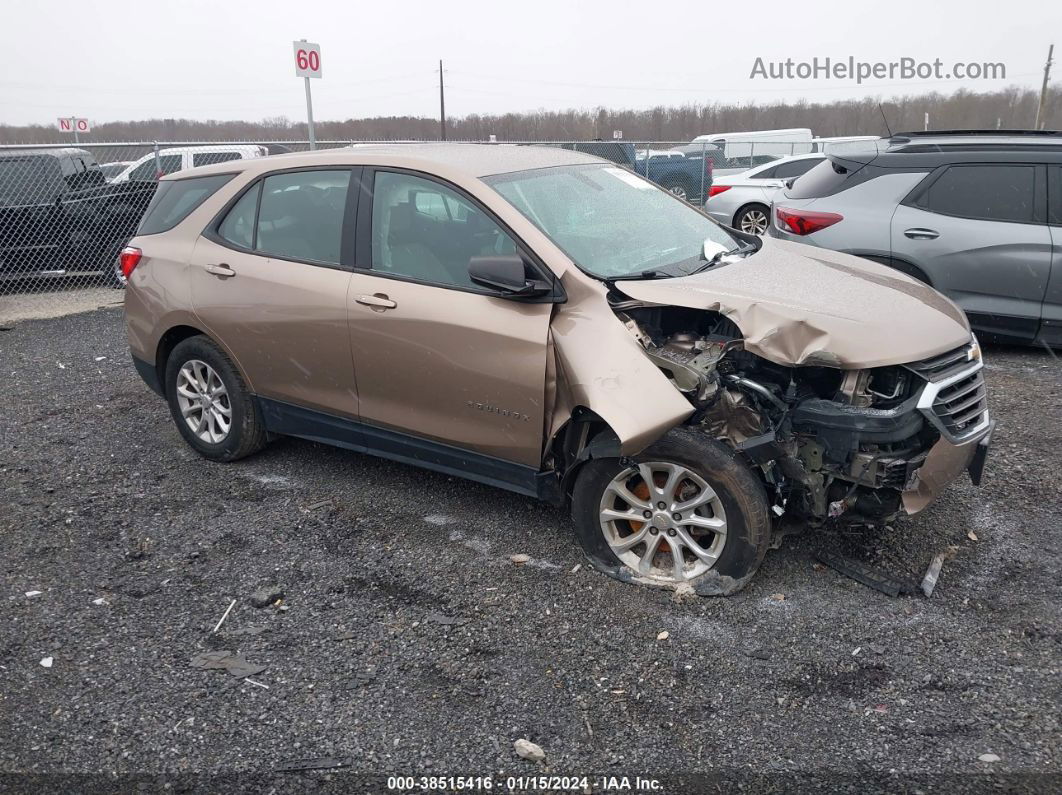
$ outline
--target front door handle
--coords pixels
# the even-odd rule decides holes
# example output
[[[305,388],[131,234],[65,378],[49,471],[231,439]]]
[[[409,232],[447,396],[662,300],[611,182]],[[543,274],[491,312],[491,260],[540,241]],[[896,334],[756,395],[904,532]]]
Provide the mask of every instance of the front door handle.
[[[904,231],[904,235],[910,239],[919,240],[931,240],[939,237],[939,232],[931,229],[923,228],[912,228]]]
[[[389,298],[386,294],[378,293],[370,295],[362,294],[355,297],[356,302],[380,311],[397,307],[397,303]]]
[[[225,263],[218,264],[208,264],[204,267],[207,272],[220,277],[234,277],[237,273]]]

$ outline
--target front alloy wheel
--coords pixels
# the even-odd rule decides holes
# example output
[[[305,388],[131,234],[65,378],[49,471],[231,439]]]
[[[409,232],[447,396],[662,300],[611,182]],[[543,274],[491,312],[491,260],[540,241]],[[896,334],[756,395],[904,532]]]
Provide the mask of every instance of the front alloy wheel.
[[[727,595],[738,592],[755,573],[768,547],[771,531],[766,494],[759,478],[731,449],[698,428],[681,426],[670,431],[633,459],[592,458],[578,470],[572,494],[572,516],[579,542],[594,567],[620,580],[669,587],[683,586],[703,595]]]
[[[677,463],[652,461],[625,469],[614,477],[603,494],[599,508],[601,529],[611,550],[622,563],[646,577],[680,583],[699,577],[714,566],[726,543],[727,526],[725,509],[714,489],[697,473]]]

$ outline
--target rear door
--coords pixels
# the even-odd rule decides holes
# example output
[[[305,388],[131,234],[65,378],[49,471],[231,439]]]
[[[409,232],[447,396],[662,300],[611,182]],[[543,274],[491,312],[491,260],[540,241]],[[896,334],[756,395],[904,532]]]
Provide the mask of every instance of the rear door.
[[[892,257],[912,263],[926,273],[935,288],[947,294],[965,310],[974,326],[1003,340],[1030,341],[1036,336],[1051,269],[1051,234],[1046,221],[1046,168],[1035,164],[964,164],[947,166],[931,176],[898,206],[891,224]]]
[[[424,175],[395,171],[366,169],[366,190],[358,210],[358,267],[351,278],[349,323],[363,420],[366,424],[537,469],[541,462],[545,407],[546,355],[552,303],[522,303],[493,296],[490,291],[471,282],[467,273],[471,256],[515,254],[522,246],[491,214],[462,190]]]
[[[284,403],[353,418],[359,413],[347,325],[347,293],[352,255],[348,253],[353,231],[353,205],[358,193],[349,189],[356,182],[351,168],[330,167],[273,172],[248,185],[197,242],[189,266],[193,308],[204,326],[233,356],[259,396]]]
[[[1062,345],[1062,166],[1052,165],[1048,167],[1049,209],[1049,228],[1052,245],[1052,256],[1051,273],[1043,304],[1040,338],[1051,345]]]

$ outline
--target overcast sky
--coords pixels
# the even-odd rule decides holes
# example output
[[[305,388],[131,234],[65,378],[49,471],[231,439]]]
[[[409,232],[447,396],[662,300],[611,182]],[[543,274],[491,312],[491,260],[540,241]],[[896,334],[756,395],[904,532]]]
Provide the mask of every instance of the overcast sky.
[[[279,3],[239,0],[149,2],[125,0],[88,2],[7,0],[0,30],[0,124],[53,123],[58,115],[86,116],[95,122],[168,117],[227,120],[306,116],[302,80],[295,77],[291,41],[302,37],[321,44],[324,77],[313,81],[315,116],[318,120],[385,115],[438,115],[438,59],[444,59],[448,115],[579,107],[646,108],[658,104],[846,98],[957,89],[989,90],[1014,85],[1038,88],[1052,35],[1062,51],[1062,3],[1030,0],[901,3],[717,1],[655,3],[614,0],[491,0],[358,2],[350,0],[308,0]],[[869,80],[859,87],[853,80],[750,80],[755,61],[809,60],[815,57],[890,62],[906,56],[921,61],[1002,62],[1008,75],[1002,80]],[[1054,80],[1062,80],[1062,52],[1056,51]]]

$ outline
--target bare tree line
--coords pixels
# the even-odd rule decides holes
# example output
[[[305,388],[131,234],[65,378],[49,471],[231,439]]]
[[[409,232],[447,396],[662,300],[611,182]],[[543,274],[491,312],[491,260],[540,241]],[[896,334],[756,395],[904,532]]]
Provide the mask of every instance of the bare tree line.
[[[661,106],[646,110],[616,110],[605,108],[466,116],[447,119],[448,137],[453,140],[484,140],[493,134],[500,140],[575,140],[611,137],[619,129],[628,140],[687,141],[699,134],[745,130],[808,127],[821,136],[886,133],[884,117],[893,131],[922,129],[928,112],[931,129],[1027,129],[1033,125],[1039,95],[1035,90],[1012,87],[996,91],[978,93],[962,89],[950,94],[930,93],[900,96],[880,101],[876,99],[840,100],[832,102],[716,103]],[[96,123],[85,141],[150,141],[305,140],[306,124],[278,116],[257,121],[195,121],[188,118]],[[437,140],[440,126],[436,118],[400,116],[316,122],[316,135],[320,140]],[[71,136],[45,125],[12,126],[0,124],[0,143],[67,143]],[[1056,130],[1062,123],[1062,86],[1054,84],[1049,92],[1044,127]]]

